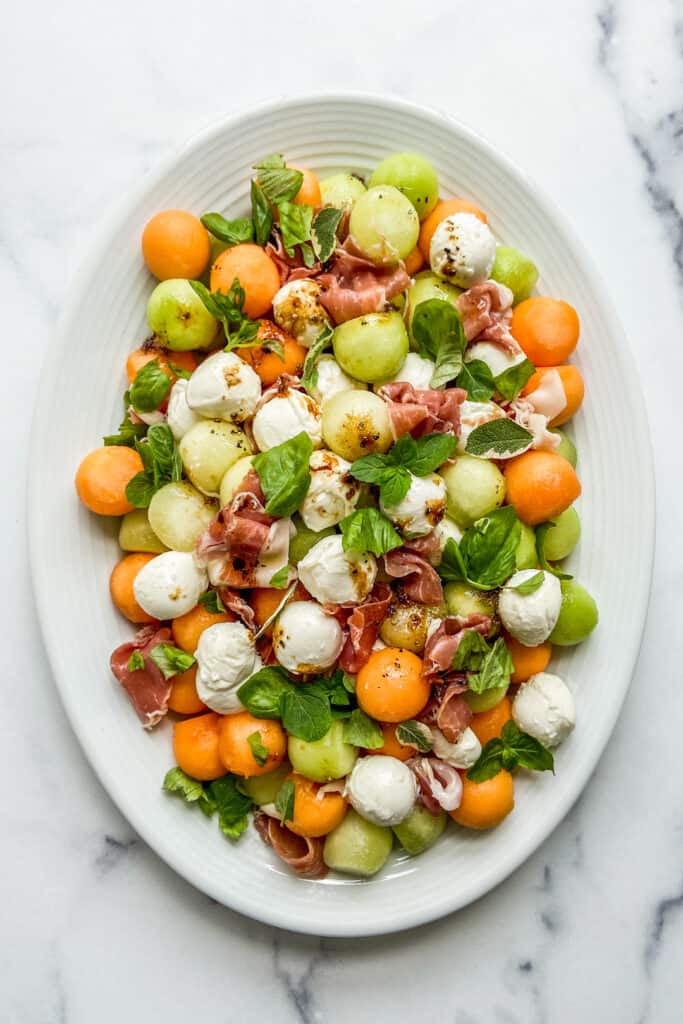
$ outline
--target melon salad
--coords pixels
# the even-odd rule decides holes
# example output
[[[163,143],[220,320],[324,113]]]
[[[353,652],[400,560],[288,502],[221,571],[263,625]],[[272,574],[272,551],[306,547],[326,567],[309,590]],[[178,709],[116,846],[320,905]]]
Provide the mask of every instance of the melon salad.
[[[110,656],[113,676],[146,729],[172,730],[174,763],[163,781],[163,791],[198,807],[234,842],[252,823],[271,850],[303,878],[320,878],[330,869],[362,877],[379,872],[394,846],[418,856],[448,830],[493,828],[513,811],[516,776],[554,770],[553,751],[575,728],[573,685],[552,670],[553,649],[585,641],[598,622],[595,601],[562,566],[579,539],[577,452],[562,427],[578,412],[585,391],[581,373],[570,360],[580,336],[579,316],[562,298],[534,294],[539,272],[529,256],[496,241],[484,211],[467,198],[440,198],[437,174],[427,158],[402,152],[385,158],[367,179],[345,171],[323,179],[275,154],[255,164],[249,213],[162,211],[151,218],[142,234],[142,256],[150,272],[147,339],[128,355],[122,422],[77,468],[76,491],[90,512],[119,519],[120,558],[109,577],[112,602],[137,631]]]

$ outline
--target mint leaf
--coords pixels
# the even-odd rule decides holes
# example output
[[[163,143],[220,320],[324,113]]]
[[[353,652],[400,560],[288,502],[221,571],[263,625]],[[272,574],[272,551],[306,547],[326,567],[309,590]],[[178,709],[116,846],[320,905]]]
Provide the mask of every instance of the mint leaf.
[[[501,736],[507,750],[514,754],[517,765],[531,770],[544,771],[549,770],[554,772],[554,755],[536,739],[528,734],[520,730],[513,720],[509,720],[503,727]]]
[[[163,781],[162,789],[167,792],[180,795],[188,803],[196,803],[205,814],[210,817],[215,812],[215,803],[207,792],[204,784],[188,776],[181,768],[176,766],[168,771]]]
[[[533,442],[533,434],[508,417],[504,417],[486,422],[472,430],[468,437],[465,449],[466,453],[477,457],[491,459],[508,458],[528,450]]]
[[[247,740],[253,757],[257,764],[262,768],[266,763],[269,752],[267,747],[263,744],[260,731],[255,731],[247,736]]]
[[[316,687],[326,694],[331,704],[343,707],[349,707],[351,704],[351,694],[355,695],[355,685],[352,677],[347,676],[341,669],[336,669],[332,676],[318,678],[315,683]],[[348,689],[347,680],[351,679],[351,690]]]
[[[452,666],[455,671],[477,671],[481,668],[485,658],[489,655],[490,649],[483,636],[476,629],[465,629],[454,656]]]
[[[266,666],[258,671],[239,687],[237,691],[237,696],[244,707],[256,718],[279,719],[281,715],[281,700],[284,694],[293,689],[294,685],[285,670],[278,666]]]
[[[511,673],[514,669],[513,661],[504,640],[499,637],[483,657],[478,672],[468,674],[468,687],[473,692],[479,694],[491,689],[509,685]]]
[[[167,482],[181,480],[183,472],[183,466],[178,447],[169,426],[165,423],[152,425],[147,432],[146,444],[151,460],[150,466],[156,488]],[[145,446],[139,445],[138,451]]]
[[[410,473],[404,467],[390,464],[386,455],[374,454],[359,459],[353,462],[349,471],[351,475],[361,482],[374,484],[379,487],[382,502],[389,507],[396,505],[403,499],[408,492],[410,485]]]
[[[535,593],[543,583],[544,577],[544,573],[540,571],[514,586],[508,584],[504,589],[513,591],[523,596],[526,596]]]
[[[505,748],[502,740],[496,737],[485,744],[478,759],[466,774],[467,778],[475,782],[484,782],[496,776],[503,769],[503,756]]]
[[[125,494],[128,501],[136,508],[148,508],[156,489],[153,482],[145,472],[139,472],[127,484],[125,490]]]
[[[279,223],[283,244],[288,255],[293,256],[295,247],[309,241],[311,236],[311,230],[313,214],[313,207],[306,205],[299,205],[285,201],[279,204]]]
[[[287,585],[289,578],[289,565],[286,564],[271,577],[269,585],[271,588],[282,589]]]
[[[186,652],[167,643],[161,643],[152,648],[149,655],[151,659],[163,673],[165,680],[187,670],[196,663],[196,659]]]
[[[422,437],[416,440],[409,435],[403,435],[396,443],[391,451],[391,457],[407,468],[416,476],[426,476],[434,472],[453,455],[457,446],[457,440],[452,434],[434,433]],[[412,444],[405,443],[409,439]]]
[[[430,752],[432,748],[431,734],[428,726],[414,720],[409,720],[399,724],[396,728],[396,738],[400,744],[416,748],[419,752],[426,753]]]
[[[309,464],[313,448],[311,438],[303,431],[293,438],[285,442],[255,456],[252,464],[257,473],[266,498],[265,510],[267,514],[282,517],[289,516],[299,508],[308,491],[311,478]]]
[[[318,373],[317,366],[321,356],[331,343],[334,335],[334,331],[329,325],[325,325],[321,330],[313,343],[308,350],[304,365],[301,383],[306,390],[310,392],[317,386],[318,380]]]
[[[280,788],[275,798],[275,806],[280,816],[281,823],[284,825],[288,820],[293,821],[294,814],[295,794],[295,785],[293,779],[287,779]]]
[[[468,400],[479,402],[485,402],[491,399],[495,390],[494,378],[488,365],[481,360],[472,360],[464,363],[463,367],[456,380],[456,385],[467,391]]]
[[[336,233],[342,215],[342,211],[333,207],[325,207],[318,212],[313,222],[311,230],[311,238],[314,251],[317,258],[321,263],[325,263],[331,256],[335,250],[337,240]]]
[[[525,358],[524,360],[510,367],[495,378],[495,385],[496,389],[502,397],[510,401],[515,399],[535,372],[535,366],[530,360]]]
[[[219,213],[211,212],[203,215],[200,219],[204,227],[216,238],[231,246],[251,242],[254,236],[254,226],[251,218],[241,218],[229,221]]]
[[[103,437],[103,442],[105,446],[124,446],[135,447],[136,442],[142,439],[146,434],[148,427],[146,423],[133,423],[130,416],[130,392],[126,391],[123,396],[124,414],[123,419],[119,426],[119,434],[107,435]]]
[[[342,682],[344,687],[348,693],[355,695],[356,691],[356,680],[354,676],[346,672],[342,672]]]
[[[145,668],[145,662],[143,656],[139,650],[135,650],[130,656],[127,667],[130,672],[142,670]]]
[[[536,550],[539,563],[542,569],[553,574],[560,580],[573,578],[571,574],[565,573],[556,568],[547,561],[544,550],[547,533],[556,526],[555,522],[551,520],[537,525],[535,533],[536,537]]]
[[[362,552],[369,551],[378,556],[403,545],[403,540],[391,523],[377,508],[369,507],[356,510],[339,523],[342,536],[343,550]]]
[[[349,472],[358,480],[378,486],[382,503],[389,508],[400,502],[408,492],[411,480],[410,473],[419,476],[425,476],[433,472],[451,456],[457,445],[457,441],[452,435],[442,434],[431,434],[415,440],[409,434],[402,435],[387,453],[365,456],[352,463]]]
[[[455,308],[450,302],[439,299],[430,299],[417,305],[413,315],[411,329],[420,355],[432,359],[436,365],[430,384],[432,388],[440,388],[456,378],[461,372],[463,365],[463,356],[467,343],[461,320]]]
[[[209,590],[199,596],[199,603],[209,612],[213,614],[217,614],[226,612],[226,608],[217,591],[215,590]]]
[[[182,379],[189,380],[192,375],[192,372],[172,362],[168,362],[167,364],[169,368],[177,378]]]
[[[259,246],[265,246],[270,237],[273,225],[273,216],[271,206],[264,192],[257,182],[251,181],[251,195],[252,217],[255,241]]]
[[[254,165],[254,169],[258,172],[258,184],[269,201],[274,204],[279,204],[293,200],[299,191],[303,183],[303,175],[301,171],[286,167],[284,160],[280,155],[273,155]]]
[[[143,365],[136,375],[130,387],[130,402],[137,413],[147,413],[156,411],[166,398],[171,388],[171,379],[163,370],[160,365],[159,360],[156,358]]]
[[[248,826],[248,813],[253,805],[253,800],[239,789],[240,781],[234,776],[229,774],[209,783],[207,788],[209,796],[213,801],[217,810],[219,827],[226,836],[234,840],[238,838]]]
[[[380,725],[359,709],[355,709],[344,723],[343,728],[343,741],[354,746],[372,750],[381,748],[384,744],[384,737]]]
[[[282,724],[286,731],[291,735],[308,742],[319,740],[328,732],[332,722],[329,700],[326,695],[312,684],[306,684],[286,690],[281,697]]]
[[[201,281],[189,281],[191,286],[206,308],[221,324],[225,333],[226,345],[224,350],[228,352],[240,347],[252,347],[261,343],[257,338],[259,326],[258,322],[250,320],[243,311],[245,292],[236,276],[227,292],[211,292]]]

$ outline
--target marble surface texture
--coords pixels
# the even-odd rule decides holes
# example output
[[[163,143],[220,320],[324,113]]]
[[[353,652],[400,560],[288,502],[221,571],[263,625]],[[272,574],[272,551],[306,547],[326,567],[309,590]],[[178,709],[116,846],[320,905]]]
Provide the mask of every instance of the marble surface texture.
[[[680,404],[683,272],[683,7],[680,0],[580,0],[554,5],[544,0],[432,1],[429,5],[353,0],[336,7],[264,2],[257,8],[209,1],[197,7],[172,0],[95,5],[66,0],[59,4],[13,4],[5,10],[0,46],[0,86],[5,99],[0,134],[0,280],[6,316],[3,353],[7,387],[2,405],[5,487],[2,505],[4,624],[3,712],[0,719],[4,822],[0,852],[0,1018],[8,1024],[98,1024],[195,1021],[305,1024],[425,1019],[456,1024],[675,1024],[683,1019],[683,793],[680,768],[682,634],[678,602],[682,583]],[[27,570],[23,504],[31,408],[40,366],[65,290],[94,228],[124,192],[186,137],[212,120],[259,99],[322,89],[356,88],[406,97],[445,109],[473,127],[531,172],[566,212],[597,260],[632,341],[649,413],[658,473],[658,550],[650,614],[631,692],[611,742],[581,800],[542,848],[500,888],[461,913],[414,932],[366,941],[317,940],[273,931],[214,904],[178,878],[132,832],[91,773],[61,709],[40,642]],[[615,551],[614,572],[630,555]]]

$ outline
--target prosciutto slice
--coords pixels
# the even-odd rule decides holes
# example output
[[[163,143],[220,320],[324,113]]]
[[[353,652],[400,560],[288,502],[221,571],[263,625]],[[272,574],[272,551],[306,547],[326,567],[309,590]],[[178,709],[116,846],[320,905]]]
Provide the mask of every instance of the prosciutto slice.
[[[451,670],[454,656],[464,633],[468,629],[473,629],[485,636],[490,632],[492,622],[490,616],[474,613],[466,617],[458,616],[449,616],[444,619],[428,638],[423,655],[423,678],[431,682],[435,681],[442,674]]]
[[[439,604],[443,599],[443,591],[441,581],[436,571],[427,559],[409,544],[408,544],[387,553],[383,556],[385,570],[390,577],[402,580],[404,592],[410,600],[423,604]]]
[[[310,268],[305,266],[295,257],[290,257],[286,252],[280,234],[276,230],[274,234],[275,243],[269,242],[264,249],[276,265],[279,273],[281,286],[288,282],[316,276],[321,271],[321,266],[318,261]]]
[[[430,433],[450,433],[458,437],[460,430],[460,406],[468,394],[461,388],[448,388],[444,390],[426,389],[417,389],[410,383],[403,381],[395,381],[381,387],[378,393],[388,404],[393,436],[397,438],[409,432],[415,439]]]
[[[455,743],[472,720],[472,711],[462,695],[468,689],[465,674],[456,674],[452,681],[435,685],[433,696],[418,717],[419,721],[429,726],[436,726],[450,743]]]
[[[340,668],[351,674],[356,674],[369,658],[374,644],[378,637],[381,624],[385,617],[392,600],[392,592],[388,583],[378,583],[364,602],[354,608],[346,622],[348,634],[339,659]]]
[[[329,270],[318,275],[316,279],[322,286],[320,301],[336,324],[369,313],[383,311],[390,299],[404,291],[410,284],[410,278],[401,260],[397,265],[387,266],[377,265],[363,256],[349,236],[343,245],[338,246],[331,260]]]
[[[560,438],[548,429],[549,423],[566,408],[566,396],[559,373],[554,369],[544,374],[538,387],[526,395],[521,395],[510,404],[509,412],[519,424],[529,430],[533,436],[533,448],[553,451],[560,444]]]
[[[218,587],[218,594],[226,609],[231,612],[239,618],[247,628],[255,632],[257,628],[253,609],[239,592],[227,586]]]
[[[277,819],[261,813],[255,816],[255,826],[263,841],[272,848],[276,855],[288,865],[300,877],[312,879],[322,878],[328,873],[323,858],[323,840],[319,838],[310,838],[300,837],[283,826]]]
[[[144,728],[150,730],[165,716],[173,680],[166,680],[162,672],[149,656],[152,649],[159,644],[172,642],[172,634],[170,629],[151,624],[141,628],[132,641],[126,642],[115,649],[110,658],[110,665],[112,672],[125,690]],[[128,667],[129,660],[135,652],[139,653],[144,661],[144,668],[131,671]]]
[[[511,355],[519,354],[522,350],[510,332],[512,312],[513,293],[509,288],[492,280],[486,280],[463,292],[456,301],[456,306],[461,317],[466,338],[469,343],[487,341],[497,344]]]
[[[461,778],[457,770],[446,762],[434,757],[411,758],[407,763],[413,772],[418,782],[418,799],[433,814],[439,814],[442,809],[448,812],[455,810],[461,804],[463,787]]]

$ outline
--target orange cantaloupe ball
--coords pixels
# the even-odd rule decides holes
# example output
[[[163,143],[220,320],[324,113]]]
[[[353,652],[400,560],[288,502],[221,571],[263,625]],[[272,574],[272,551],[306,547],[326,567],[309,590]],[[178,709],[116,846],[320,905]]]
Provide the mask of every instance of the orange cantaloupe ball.
[[[397,723],[413,718],[424,708],[431,694],[431,687],[422,677],[422,661],[417,655],[404,649],[396,648],[386,648],[373,653],[357,675],[356,694],[361,709],[374,718],[387,723]]]
[[[506,695],[498,704],[486,711],[475,714],[472,719],[470,727],[483,747],[489,740],[499,737],[505,724],[512,718],[512,703]]]
[[[511,678],[512,683],[518,684],[526,681],[532,676],[546,670],[552,655],[552,644],[547,641],[534,647],[527,647],[511,636],[505,633],[504,638],[513,662],[514,668]]]
[[[567,459],[554,452],[538,450],[530,450],[509,461],[505,467],[506,499],[514,508],[517,515],[524,523],[533,526],[550,519],[566,510],[581,495],[581,484],[575,471]]]
[[[110,578],[110,593],[114,604],[124,617],[133,623],[137,624],[157,622],[156,618],[145,612],[138,603],[134,594],[134,581],[141,569],[156,555],[147,553],[132,553],[126,555],[114,566]]]
[[[76,473],[75,483],[78,496],[86,507],[97,514],[108,516],[121,516],[132,510],[134,506],[128,501],[125,493],[126,487],[132,478],[144,468],[140,455],[133,448],[113,445],[98,448],[90,452],[81,462]]]
[[[541,385],[545,375],[555,371],[559,374],[565,395],[566,403],[565,407],[550,423],[551,427],[559,426],[565,423],[575,415],[583,402],[585,387],[583,376],[574,364],[562,364],[557,366],[539,367],[529,380],[522,391],[522,395],[528,395]]]
[[[186,715],[193,715],[208,710],[206,706],[199,698],[196,687],[196,680],[197,666],[193,665],[185,671],[173,677],[171,693],[169,697],[168,708],[175,713]]]
[[[210,781],[226,775],[226,769],[219,755],[219,727],[222,717],[212,712],[176,722],[174,726],[173,741],[174,756],[178,765],[186,774],[200,781]]]
[[[156,358],[162,371],[174,382],[179,378],[170,367],[169,363],[191,373],[195,370],[198,364],[195,356],[191,351],[170,352],[165,349],[159,349],[151,346],[137,349],[130,353],[126,361],[126,371],[129,383],[132,383],[141,368]]]
[[[211,269],[210,280],[211,291],[227,293],[237,278],[245,293],[244,311],[247,316],[254,319],[264,316],[271,307],[273,298],[280,287],[280,277],[278,268],[275,263],[261,247],[252,243],[244,243],[227,249],[218,256]]]
[[[284,762],[287,752],[287,736],[279,721],[268,719],[259,719],[252,716],[248,711],[226,715],[222,718],[219,727],[219,755],[226,770],[245,778],[267,774]],[[268,751],[264,762],[261,766],[254,756],[248,737],[254,737],[254,742],[259,741]]]
[[[212,612],[205,608],[202,604],[198,604],[188,612],[172,620],[172,629],[175,642],[178,647],[190,654],[194,654],[197,648],[200,636],[208,628],[219,623],[234,622],[237,618],[231,611],[219,612]]]
[[[150,219],[143,230],[142,239],[142,250],[145,261],[151,273],[161,281],[174,278],[195,279],[202,275],[208,264],[210,256],[210,240],[208,232],[196,216],[185,210],[172,209],[160,212]]]
[[[292,169],[299,170],[303,175],[303,181],[301,186],[293,201],[296,205],[309,205],[315,208],[319,208],[322,204],[322,199],[319,180],[316,174],[310,169],[295,165],[289,165]]]
[[[566,361],[574,350],[579,340],[580,324],[576,310],[567,302],[547,296],[534,296],[523,301],[514,308],[511,325],[511,332],[527,356],[535,366],[555,366]]]
[[[339,825],[346,814],[348,803],[341,793],[320,793],[320,785],[293,772],[287,777],[295,782],[293,819],[286,822],[286,826],[292,831],[301,836],[311,838],[319,837],[327,834]]]
[[[300,378],[303,371],[305,361],[308,350],[270,320],[261,319],[259,323],[258,338],[266,342],[270,340],[278,341],[284,348],[284,359],[276,352],[266,347],[257,346],[250,348],[242,348],[238,353],[242,359],[251,365],[260,378],[264,387],[271,387],[283,373]]]
[[[512,777],[509,772],[502,770],[495,776],[483,782],[478,783],[464,777],[462,799],[459,807],[450,813],[452,818],[463,827],[480,830],[492,828],[499,824],[514,808],[514,785]]]

